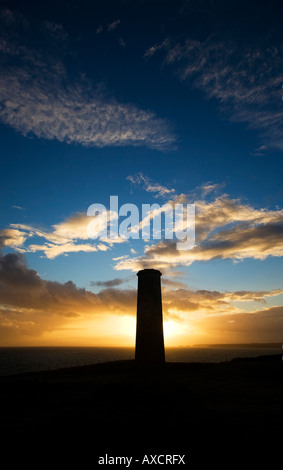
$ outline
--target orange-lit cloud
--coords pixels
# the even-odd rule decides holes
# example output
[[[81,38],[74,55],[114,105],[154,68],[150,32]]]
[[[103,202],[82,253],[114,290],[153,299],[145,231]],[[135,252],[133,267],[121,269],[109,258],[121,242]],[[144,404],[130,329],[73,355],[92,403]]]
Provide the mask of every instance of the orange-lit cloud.
[[[190,337],[191,344],[196,342],[215,343],[261,343],[275,342],[282,343],[283,311],[283,306],[277,306],[251,312],[244,312],[228,316],[224,315],[220,316],[207,316],[205,322],[200,318],[194,320],[191,325],[196,334]]]
[[[283,255],[283,209],[269,210],[264,208],[258,209],[243,203],[238,199],[233,199],[226,195],[219,196],[210,202],[205,199],[207,195],[219,189],[220,185],[205,184],[200,190],[204,198],[193,201],[196,208],[196,244],[191,250],[176,250],[176,240],[163,240],[145,246],[144,255],[137,257],[126,256],[115,258],[116,264],[115,269],[120,270],[127,269],[135,272],[146,267],[155,267],[166,271],[172,267],[180,265],[188,266],[197,261],[207,261],[218,258],[223,259],[242,260],[246,258],[260,259],[264,260],[269,256],[279,257]],[[11,224],[9,228],[0,230],[0,242],[2,246],[8,246],[16,248],[20,252],[43,252],[47,258],[52,259],[59,255],[74,252],[87,252],[106,251],[114,244],[127,242],[126,238],[119,236],[113,240],[103,236],[102,214],[90,217],[83,213],[77,213],[57,224],[53,225],[51,230],[46,230],[31,225],[17,224]],[[139,223],[130,229],[138,238],[142,238],[142,231],[144,226],[149,227],[152,221],[153,216],[158,216],[167,207],[172,208],[176,204],[192,203],[192,196],[176,195],[165,204],[145,215]],[[170,198],[172,191],[158,184],[150,183],[150,189],[148,180],[142,175],[142,183],[147,185],[144,190],[154,192],[162,197],[166,196]],[[91,239],[88,230],[90,222],[97,235],[97,239]],[[114,215],[118,219],[118,214],[107,211],[107,224]],[[34,238],[40,239],[38,243],[32,243]],[[132,249],[131,254],[136,254]]]
[[[46,332],[52,333],[68,325],[77,330],[84,327],[86,331],[90,320],[94,321],[93,337],[96,337],[95,324],[95,317],[98,324],[106,320],[109,315],[131,315],[135,312],[136,296],[135,290],[127,290],[121,291],[109,288],[102,290],[97,294],[83,288],[79,288],[71,281],[65,283],[43,280],[35,270],[28,268],[25,262],[24,255],[17,253],[10,253],[0,256],[0,317],[1,343],[5,344],[10,342],[12,338],[20,343],[25,339],[37,338],[39,342],[42,335]]]
[[[206,197],[221,189],[220,185],[207,184],[200,188],[201,196],[194,201],[196,206],[196,245],[189,251],[178,251],[174,240],[165,240],[146,245],[143,255],[138,257],[134,248],[127,254],[114,258],[116,271],[126,269],[136,272],[140,269],[154,267],[163,271],[162,286],[163,309],[166,330],[178,333],[178,344],[189,344],[193,342],[231,342],[248,340],[249,330],[252,338],[259,341],[279,341],[283,315],[282,306],[274,307],[273,298],[282,299],[283,290],[278,289],[268,290],[227,292],[203,290],[192,290],[175,276],[177,267],[215,259],[231,259],[235,261],[250,258],[263,260],[270,256],[283,256],[283,210],[258,209],[224,194],[208,201]],[[17,252],[0,255],[0,328],[4,344],[21,344],[24,339],[28,343],[33,337],[33,342],[57,338],[58,344],[68,340],[82,345],[91,338],[106,345],[123,343],[119,326],[134,341],[134,325],[136,310],[136,289],[121,289],[123,281],[119,277],[90,284],[101,291],[96,293],[78,287],[71,281],[65,283],[43,280],[36,271],[26,267],[24,252],[43,252],[49,259],[74,251],[99,251],[109,249],[113,240],[89,240],[87,230],[90,219],[86,214],[77,213],[47,230],[29,225],[15,224],[0,231],[0,249],[10,247]],[[148,187],[149,182],[146,178],[137,182],[144,184],[146,190],[172,199],[172,191],[153,183]],[[192,197],[182,194],[173,196],[172,203],[192,203]],[[263,332],[265,322],[268,335],[264,338]],[[126,241],[118,238],[113,243]],[[35,238],[37,243],[31,243]],[[262,304],[259,310],[258,303]]]
[[[8,246],[16,248],[20,252],[43,252],[48,259],[53,259],[59,255],[77,252],[86,252],[107,251],[109,247],[116,243],[123,243],[127,241],[120,237],[110,239],[99,237],[99,231],[101,228],[101,214],[94,217],[90,217],[82,213],[77,213],[58,224],[53,225],[52,230],[45,230],[41,228],[30,225],[18,224],[11,224],[12,228],[0,230],[0,242],[2,246]],[[88,232],[88,226],[92,221],[92,229],[94,224],[98,235],[97,240],[90,240]],[[24,245],[28,238],[29,241],[36,237],[43,241],[43,243],[31,243],[27,246]],[[110,217],[109,210],[108,212],[108,220]]]
[[[191,250],[181,251],[176,249],[176,240],[164,240],[146,247],[144,256],[122,259],[116,263],[116,270],[128,269],[134,271],[145,268],[151,267],[164,270],[170,269],[174,266],[183,265],[188,266],[197,261],[206,261],[219,258],[223,259],[242,260],[246,258],[265,259],[269,256],[283,257],[283,210],[256,209],[236,199],[232,199],[227,196],[223,195],[210,202],[203,200],[196,201],[196,244]]]
[[[24,244],[29,235],[26,233],[20,230],[14,229],[2,229],[4,230],[0,230],[0,248],[4,246],[14,247],[18,247]]]
[[[67,339],[78,342],[80,337],[80,344],[108,344],[112,336],[112,345],[126,341],[120,337],[119,328],[128,333],[128,341],[134,342],[134,322],[136,311],[136,289],[119,289],[111,286],[117,285],[117,280],[108,280],[108,286],[96,294],[88,290],[79,288],[71,281],[65,283],[43,280],[36,271],[28,268],[23,255],[18,253],[9,253],[0,257],[0,328],[2,345],[39,344],[43,341],[52,343],[56,337],[58,342],[64,345]],[[188,344],[193,341],[190,335],[203,341],[206,335],[212,341],[219,341],[223,331],[223,325],[229,329],[229,338],[234,340],[244,327],[249,328],[253,324],[252,336],[256,336],[257,331],[262,334],[264,321],[272,339],[279,336],[278,326],[283,319],[283,308],[267,307],[258,311],[255,307],[247,313],[244,308],[246,302],[267,302],[268,298],[281,295],[283,290],[261,291],[256,292],[250,291],[224,292],[203,290],[193,290],[179,286],[174,289],[166,282],[162,293],[165,324],[172,329],[183,333],[182,341]],[[243,304],[243,309],[236,305],[240,300]],[[106,280],[102,287],[107,286]]]

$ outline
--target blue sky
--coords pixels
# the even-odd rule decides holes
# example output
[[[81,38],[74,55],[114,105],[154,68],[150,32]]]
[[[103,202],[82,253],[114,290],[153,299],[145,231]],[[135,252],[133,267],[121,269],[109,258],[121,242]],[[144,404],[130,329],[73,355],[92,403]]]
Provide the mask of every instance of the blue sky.
[[[270,2],[178,1],[145,0],[34,2],[5,1],[0,4],[0,123],[2,174],[0,208],[1,275],[0,282],[0,325],[3,345],[77,344],[88,345],[132,345],[134,340],[136,272],[146,266],[162,270],[165,329],[167,345],[215,342],[282,341],[283,297],[282,280],[283,229],[282,188],[283,119],[282,30],[282,2],[274,0]],[[141,210],[142,204],[184,203],[196,205],[196,246],[188,252],[178,252],[174,241],[163,240],[93,241],[87,235],[87,208],[94,203],[103,204],[109,210],[110,195],[118,195],[120,205],[132,202]]]

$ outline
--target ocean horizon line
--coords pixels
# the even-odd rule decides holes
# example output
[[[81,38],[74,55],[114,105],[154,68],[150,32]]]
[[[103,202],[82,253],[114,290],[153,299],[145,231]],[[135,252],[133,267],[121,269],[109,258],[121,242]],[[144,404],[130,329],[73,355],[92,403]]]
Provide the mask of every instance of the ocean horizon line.
[[[165,350],[178,349],[203,348],[269,348],[283,348],[283,339],[282,342],[262,342],[240,343],[199,343],[188,345],[165,346]],[[135,350],[135,346],[123,346],[119,345],[115,346],[111,345],[75,345],[69,344],[71,345],[6,345],[0,346],[0,349],[4,349],[37,348],[85,348],[108,349],[128,349]]]

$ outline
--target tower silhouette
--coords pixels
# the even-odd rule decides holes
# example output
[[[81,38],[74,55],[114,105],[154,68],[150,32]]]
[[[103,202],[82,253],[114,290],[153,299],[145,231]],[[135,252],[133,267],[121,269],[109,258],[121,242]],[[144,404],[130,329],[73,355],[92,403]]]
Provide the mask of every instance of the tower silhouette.
[[[142,363],[161,363],[165,362],[164,340],[163,333],[162,307],[161,286],[161,272],[154,269],[145,269],[137,272],[138,280],[137,313],[136,339],[135,360]]]

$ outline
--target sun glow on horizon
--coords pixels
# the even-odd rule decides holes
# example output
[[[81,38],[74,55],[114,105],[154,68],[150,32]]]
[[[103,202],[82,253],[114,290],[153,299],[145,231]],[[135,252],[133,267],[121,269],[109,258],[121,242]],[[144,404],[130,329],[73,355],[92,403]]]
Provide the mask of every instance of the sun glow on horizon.
[[[48,346],[82,346],[121,347],[134,347],[136,335],[136,316],[109,314],[107,315],[100,315],[93,319],[88,319],[72,322],[52,331],[44,332],[40,340],[40,344]],[[192,331],[190,327],[182,322],[178,322],[172,319],[163,321],[164,342],[166,347],[173,347],[182,344],[187,345],[190,341],[190,334]]]

